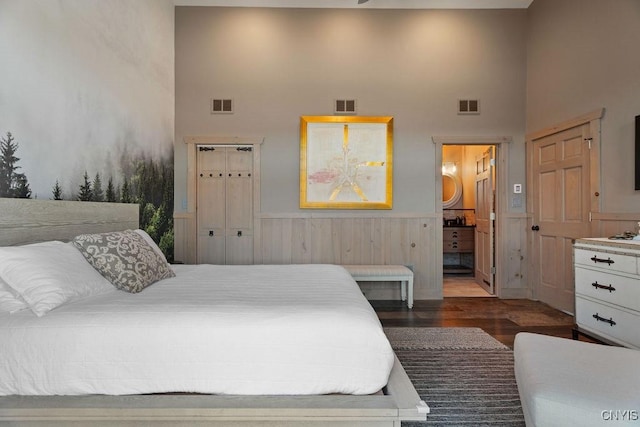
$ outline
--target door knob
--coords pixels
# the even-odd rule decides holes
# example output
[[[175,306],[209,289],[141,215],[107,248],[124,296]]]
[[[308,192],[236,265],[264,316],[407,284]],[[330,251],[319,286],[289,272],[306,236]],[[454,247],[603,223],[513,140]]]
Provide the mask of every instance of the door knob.
[[[539,229],[540,229],[538,225],[534,225],[530,228],[534,231],[539,231]]]

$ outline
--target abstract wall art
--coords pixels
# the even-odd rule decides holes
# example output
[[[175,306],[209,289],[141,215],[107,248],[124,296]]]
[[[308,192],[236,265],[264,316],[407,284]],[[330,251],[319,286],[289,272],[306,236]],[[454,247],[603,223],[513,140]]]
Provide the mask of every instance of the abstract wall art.
[[[300,125],[300,208],[333,209],[392,209],[392,186],[393,118],[388,116],[380,117],[334,116],[301,116]]]

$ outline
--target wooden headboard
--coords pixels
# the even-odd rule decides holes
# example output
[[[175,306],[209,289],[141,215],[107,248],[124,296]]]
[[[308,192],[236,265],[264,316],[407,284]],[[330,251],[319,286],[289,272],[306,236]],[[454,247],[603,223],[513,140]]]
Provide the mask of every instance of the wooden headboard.
[[[0,246],[8,246],[54,240],[68,241],[78,234],[104,232],[138,228],[138,204],[131,204],[92,202],[0,198]]]

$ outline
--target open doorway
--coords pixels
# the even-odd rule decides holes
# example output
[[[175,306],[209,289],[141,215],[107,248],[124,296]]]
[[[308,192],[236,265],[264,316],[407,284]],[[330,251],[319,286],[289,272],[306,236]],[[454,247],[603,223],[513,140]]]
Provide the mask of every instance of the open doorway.
[[[495,272],[495,236],[494,229],[496,205],[496,174],[495,161],[497,145],[462,144],[464,145],[442,145],[442,201],[443,223],[443,297],[495,296],[494,280]]]

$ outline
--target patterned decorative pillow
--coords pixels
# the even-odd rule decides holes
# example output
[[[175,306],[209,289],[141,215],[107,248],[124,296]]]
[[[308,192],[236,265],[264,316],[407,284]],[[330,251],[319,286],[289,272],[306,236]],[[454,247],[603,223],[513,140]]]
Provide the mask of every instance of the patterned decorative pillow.
[[[138,293],[148,286],[162,279],[176,276],[169,265],[145,240],[141,235],[132,230],[94,234],[77,235],[72,241],[75,246],[95,269],[118,289],[133,293]]]

